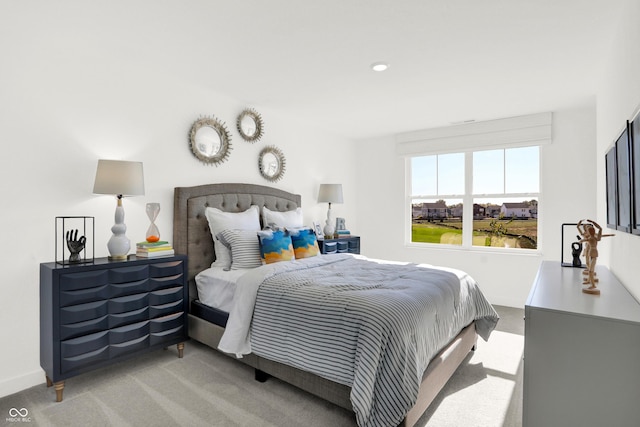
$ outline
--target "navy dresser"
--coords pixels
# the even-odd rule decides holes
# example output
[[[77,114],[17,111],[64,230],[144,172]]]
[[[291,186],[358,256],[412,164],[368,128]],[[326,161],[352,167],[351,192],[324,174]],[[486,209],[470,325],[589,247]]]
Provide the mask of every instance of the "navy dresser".
[[[64,380],[87,371],[108,365],[142,353],[177,344],[179,357],[182,357],[184,343],[188,338],[187,314],[188,310],[187,261],[184,255],[149,259],[135,257],[126,261],[110,261],[106,258],[96,259],[93,263],[65,265],[46,263],[40,264],[40,363],[45,372],[48,386],[55,385],[57,402],[62,401]]]

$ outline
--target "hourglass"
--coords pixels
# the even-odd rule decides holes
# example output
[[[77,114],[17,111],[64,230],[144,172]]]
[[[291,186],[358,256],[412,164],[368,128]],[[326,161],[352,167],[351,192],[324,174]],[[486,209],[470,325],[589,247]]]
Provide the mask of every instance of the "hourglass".
[[[160,211],[160,203],[146,203],[146,212],[149,219],[151,223],[146,233],[146,238],[147,242],[152,243],[160,241],[160,233],[158,228],[155,223],[155,221]]]

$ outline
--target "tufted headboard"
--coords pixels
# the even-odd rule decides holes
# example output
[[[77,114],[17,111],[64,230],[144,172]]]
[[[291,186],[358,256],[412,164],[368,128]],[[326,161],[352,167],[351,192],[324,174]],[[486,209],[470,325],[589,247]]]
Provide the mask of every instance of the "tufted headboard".
[[[229,212],[243,212],[252,205],[265,206],[272,211],[289,211],[301,206],[301,196],[271,187],[251,184],[225,183],[203,185],[191,187],[176,187],[174,191],[174,207],[173,244],[176,254],[186,254],[188,258],[188,278],[190,285],[190,299],[196,299],[197,295],[194,283],[195,275],[210,266],[215,259],[213,242],[205,214],[205,207],[214,207]]]

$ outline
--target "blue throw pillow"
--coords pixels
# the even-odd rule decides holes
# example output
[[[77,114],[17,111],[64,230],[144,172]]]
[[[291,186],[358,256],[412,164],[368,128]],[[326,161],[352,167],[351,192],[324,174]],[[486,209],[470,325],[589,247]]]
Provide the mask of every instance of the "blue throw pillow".
[[[283,261],[289,261],[295,259],[291,237],[290,237],[288,233],[282,230],[263,230],[258,232],[258,236],[260,243],[260,250],[263,263],[268,264]]]
[[[295,258],[299,259],[321,255],[320,252],[315,233],[309,228],[299,228],[297,229],[288,229],[291,237]]]

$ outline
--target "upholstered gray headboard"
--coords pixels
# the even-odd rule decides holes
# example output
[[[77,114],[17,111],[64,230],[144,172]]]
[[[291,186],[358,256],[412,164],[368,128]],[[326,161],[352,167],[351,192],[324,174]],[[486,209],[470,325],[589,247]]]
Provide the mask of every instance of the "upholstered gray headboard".
[[[223,183],[203,185],[191,187],[176,187],[174,191],[174,204],[173,245],[176,253],[188,255],[188,271],[190,287],[190,299],[197,298],[195,286],[193,286],[195,275],[204,269],[209,268],[215,257],[213,242],[205,214],[206,207],[214,207],[229,212],[243,212],[252,205],[265,206],[272,211],[289,211],[301,206],[301,196],[271,187],[251,184]]]

